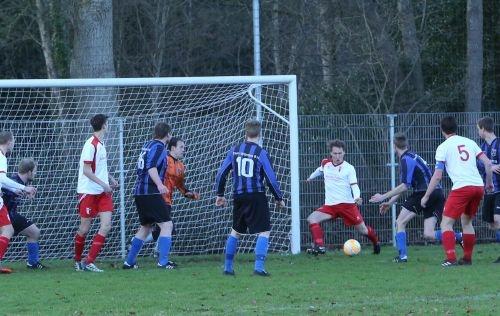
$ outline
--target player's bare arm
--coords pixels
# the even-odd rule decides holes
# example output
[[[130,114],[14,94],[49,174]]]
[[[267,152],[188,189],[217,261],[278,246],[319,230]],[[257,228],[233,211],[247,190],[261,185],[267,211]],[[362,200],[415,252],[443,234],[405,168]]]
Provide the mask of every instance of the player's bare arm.
[[[424,195],[421,200],[421,206],[425,208],[430,196],[437,186],[441,180],[443,175],[443,170],[441,169],[436,169],[430,181],[427,189]]]
[[[149,169],[148,168],[148,173],[152,180],[156,185],[158,189],[160,194],[164,194],[168,192],[168,191],[167,187],[163,184],[159,176],[158,171],[156,167],[154,167]]]
[[[490,160],[486,155],[482,154],[478,157],[484,165],[486,175],[485,184],[485,188],[486,192],[493,192],[494,186],[493,187],[492,176],[492,165]]]
[[[370,198],[369,202],[374,203],[378,203],[383,201],[389,198],[391,198],[395,196],[398,196],[403,193],[407,191],[408,189],[407,185],[404,183],[402,183],[393,189],[383,194],[377,193]]]
[[[91,165],[87,163],[85,163],[83,167],[83,174],[91,180],[99,185],[103,188],[104,192],[106,192],[108,193],[113,191],[111,187],[107,184],[98,178],[92,170]]]

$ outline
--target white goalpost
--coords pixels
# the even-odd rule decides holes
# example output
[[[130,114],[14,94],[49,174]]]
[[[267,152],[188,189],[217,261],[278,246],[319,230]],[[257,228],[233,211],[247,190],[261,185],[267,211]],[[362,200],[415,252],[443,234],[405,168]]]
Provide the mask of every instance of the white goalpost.
[[[132,196],[132,189],[135,182],[136,162],[142,144],[152,138],[152,130],[156,122],[165,121],[173,127],[173,135],[185,140],[186,186],[202,194],[199,201],[187,200],[178,193],[174,194],[172,215],[174,223],[173,253],[180,255],[223,253],[225,239],[231,228],[232,205],[222,208],[216,207],[214,186],[215,174],[229,147],[244,139],[243,124],[247,119],[258,117],[262,121],[263,131],[262,145],[269,153],[287,204],[286,210],[280,210],[270,203],[272,228],[269,251],[300,253],[298,122],[296,77],[291,75],[272,76],[145,78],[0,80],[0,129],[13,131],[16,145],[8,160],[10,174],[17,172],[17,164],[22,158],[31,157],[38,162],[38,171],[33,185],[39,189],[34,200],[24,200],[18,211],[30,219],[41,229],[40,250],[42,258],[71,258],[73,254],[73,240],[78,223],[76,189],[79,158],[84,141],[92,134],[89,119],[93,114],[102,113],[109,115],[109,132],[104,141],[108,154],[109,171],[120,181],[120,189],[113,193],[115,207],[112,230],[100,257],[116,258],[125,255],[127,242],[139,226]],[[26,258],[25,238],[14,237],[4,260],[18,260]],[[255,237],[248,235],[241,239],[239,252],[253,251]],[[231,196],[232,182],[229,178],[226,196]],[[90,235],[98,228],[96,222]]]

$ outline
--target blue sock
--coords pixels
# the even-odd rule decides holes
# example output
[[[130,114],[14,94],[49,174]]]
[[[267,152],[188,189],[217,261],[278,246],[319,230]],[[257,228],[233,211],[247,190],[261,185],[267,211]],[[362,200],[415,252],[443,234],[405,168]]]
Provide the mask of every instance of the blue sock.
[[[407,252],[406,237],[406,233],[405,231],[403,232],[398,232],[396,235],[396,243],[399,254],[399,257],[402,259],[407,257]]]
[[[442,240],[442,231],[440,230],[436,230],[435,233],[435,238],[436,240],[441,242]]]
[[[144,241],[136,237],[134,237],[131,242],[131,246],[129,252],[127,256],[126,263],[132,266],[133,265],[137,262],[136,261],[137,256],[141,249],[143,245]]]
[[[460,232],[455,232],[455,238],[456,242],[460,243],[462,240],[462,233]]]
[[[254,270],[257,271],[263,271],[265,270],[265,266],[264,266],[267,254],[268,248],[268,242],[269,238],[261,236],[259,236],[256,243],[255,254],[255,265]]]
[[[496,231],[496,242],[500,242],[500,229]]]
[[[158,240],[159,256],[159,261],[158,261],[160,265],[165,266],[168,262],[168,258],[171,246],[172,241],[172,237],[163,236],[159,236]]]
[[[28,254],[28,263],[31,264],[37,264],[35,263],[39,262],[39,246],[38,242],[29,242],[25,245],[27,246]]]
[[[227,239],[225,253],[225,258],[224,271],[228,271],[229,272],[233,271],[233,260],[236,253],[238,240],[237,238],[231,235],[229,235]]]

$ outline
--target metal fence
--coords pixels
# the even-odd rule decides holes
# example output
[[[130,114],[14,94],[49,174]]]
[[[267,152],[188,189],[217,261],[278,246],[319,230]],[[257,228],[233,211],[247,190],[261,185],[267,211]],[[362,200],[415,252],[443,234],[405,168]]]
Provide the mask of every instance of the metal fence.
[[[435,149],[444,139],[440,131],[440,119],[447,114],[455,115],[459,126],[459,134],[481,142],[477,134],[476,123],[480,117],[489,116],[499,123],[496,127],[496,134],[500,136],[500,112],[490,112],[488,113],[440,113],[385,115],[366,114],[360,115],[346,115],[342,114],[329,116],[313,115],[304,115],[299,117],[299,131],[301,195],[301,239],[303,247],[311,243],[308,225],[306,220],[307,216],[324,203],[324,187],[322,179],[308,184],[305,180],[319,165],[321,160],[328,156],[327,141],[331,139],[340,139],[345,141],[347,145],[345,160],[355,166],[364,204],[360,207],[366,223],[375,228],[382,243],[393,243],[393,226],[394,220],[389,212],[383,216],[378,213],[378,204],[367,203],[372,194],[387,192],[391,187],[391,168],[395,171],[397,186],[398,182],[397,156],[394,159],[395,163],[391,165],[391,152],[390,131],[407,133],[410,149],[422,156],[433,169]],[[352,228],[346,228],[341,220],[323,223],[326,245],[337,246],[350,238],[355,238],[363,242],[368,242]],[[423,218],[421,214],[407,224],[408,243],[423,243]],[[484,242],[492,241],[495,235],[481,219],[480,210],[474,222],[478,241]],[[446,194],[452,185],[447,177],[443,181]],[[403,202],[405,197],[401,197],[399,203]],[[396,208],[398,212],[400,208],[398,204]]]

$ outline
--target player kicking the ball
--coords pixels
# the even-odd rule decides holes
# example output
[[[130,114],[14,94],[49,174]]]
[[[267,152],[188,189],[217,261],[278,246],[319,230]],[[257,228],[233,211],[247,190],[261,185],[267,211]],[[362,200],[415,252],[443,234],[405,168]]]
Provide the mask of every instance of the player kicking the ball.
[[[357,181],[356,172],[353,166],[344,160],[345,150],[346,146],[344,142],[339,140],[334,140],[329,142],[329,146],[331,157],[322,160],[321,165],[309,177],[306,181],[310,181],[317,177],[323,175],[325,184],[325,204],[309,215],[307,219],[310,229],[314,245],[311,249],[307,249],[307,253],[316,255],[325,253],[325,249],[323,237],[323,231],[320,225],[321,222],[332,219],[343,218],[345,226],[350,226],[354,225],[357,231],[366,236],[373,243],[373,254],[380,254],[380,245],[375,231],[372,227],[365,225],[363,218],[358,207],[362,202],[360,195],[360,191]]]

